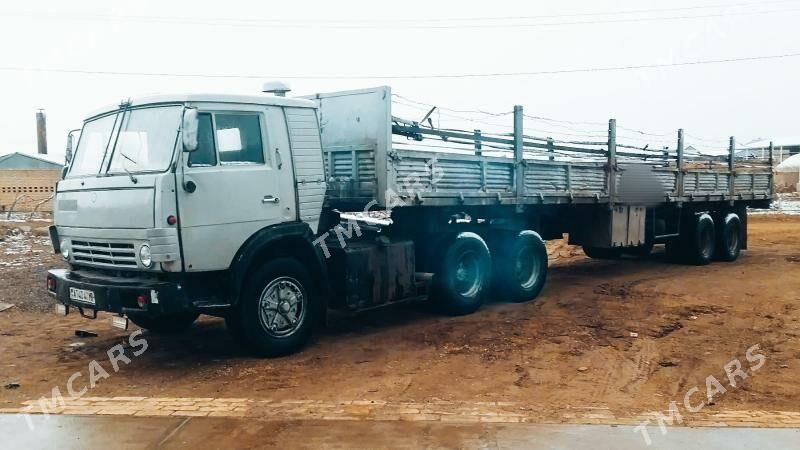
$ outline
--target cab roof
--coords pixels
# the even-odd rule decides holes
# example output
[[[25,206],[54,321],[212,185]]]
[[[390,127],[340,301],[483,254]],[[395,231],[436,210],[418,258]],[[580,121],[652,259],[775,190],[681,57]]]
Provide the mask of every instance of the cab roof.
[[[159,95],[136,97],[123,100],[129,102],[131,107],[161,104],[194,103],[217,103],[250,104],[269,106],[285,106],[309,108],[316,108],[316,103],[310,100],[298,98],[282,97],[267,94],[259,95],[217,94],[163,94]],[[118,110],[121,106],[118,104],[106,106],[95,110],[89,113],[87,120],[91,119],[97,116]]]

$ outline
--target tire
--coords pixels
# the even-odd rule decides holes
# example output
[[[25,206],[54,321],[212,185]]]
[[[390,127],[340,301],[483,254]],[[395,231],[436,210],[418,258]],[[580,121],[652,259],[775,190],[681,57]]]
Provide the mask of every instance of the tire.
[[[535,299],[541,291],[545,283],[548,271],[548,258],[544,242],[537,232],[529,230],[524,230],[515,235],[507,236],[501,239],[495,247],[493,256],[495,270],[493,275],[494,289],[500,298],[516,302],[523,302]]]
[[[322,307],[308,271],[300,262],[292,258],[277,258],[261,265],[247,277],[238,306],[226,319],[226,325],[231,335],[242,343],[258,356],[273,357],[291,354],[302,348],[308,341],[322,313]]]
[[[601,248],[597,247],[583,246],[583,250],[586,255],[587,256],[593,259],[619,259],[623,253],[623,249],[619,248]]]
[[[475,233],[463,232],[448,242],[447,248],[434,276],[432,290],[433,299],[439,310],[448,315],[465,315],[475,312],[482,305],[491,280],[491,257],[487,246],[483,239]]]
[[[743,239],[742,224],[738,215],[734,213],[728,213],[722,220],[716,235],[716,256],[718,260],[729,262],[735,261],[739,256]]]
[[[143,315],[138,315],[134,313],[128,314],[128,318],[139,327],[155,333],[174,333],[184,331],[191,327],[199,316],[198,312],[189,312],[177,313],[161,316],[155,318]]]
[[[706,265],[711,263],[714,257],[714,252],[716,244],[714,220],[707,214],[701,214],[690,227],[686,229],[686,233],[682,233],[681,239],[683,252],[690,264],[699,265]]]

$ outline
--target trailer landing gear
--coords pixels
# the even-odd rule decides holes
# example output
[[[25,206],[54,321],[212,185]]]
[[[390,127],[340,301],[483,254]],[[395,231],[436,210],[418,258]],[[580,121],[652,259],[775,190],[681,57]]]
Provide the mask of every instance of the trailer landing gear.
[[[675,261],[696,265],[706,265],[712,262],[717,244],[715,226],[713,219],[709,214],[704,213],[694,217],[690,220],[686,220],[678,238],[668,242],[666,247],[668,256]]]

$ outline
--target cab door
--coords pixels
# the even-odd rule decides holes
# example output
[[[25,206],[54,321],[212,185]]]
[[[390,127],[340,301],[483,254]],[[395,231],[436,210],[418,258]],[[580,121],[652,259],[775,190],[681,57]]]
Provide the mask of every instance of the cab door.
[[[228,269],[240,246],[251,236],[260,229],[293,219],[296,215],[295,199],[282,195],[282,177],[292,177],[292,168],[285,157],[278,161],[281,147],[288,149],[283,123],[274,123],[275,111],[280,108],[254,105],[213,105],[205,108],[199,104],[198,147],[196,151],[182,154],[177,172],[177,191],[184,269],[189,272]]]

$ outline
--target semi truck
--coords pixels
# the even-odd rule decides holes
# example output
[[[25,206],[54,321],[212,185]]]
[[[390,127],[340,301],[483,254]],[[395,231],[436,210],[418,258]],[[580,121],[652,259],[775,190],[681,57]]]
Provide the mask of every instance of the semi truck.
[[[94,320],[100,312],[111,312],[112,325],[127,329],[129,321],[152,332],[176,332],[190,327],[200,314],[222,317],[233,338],[259,356],[279,356],[299,351],[332,310],[355,312],[406,302],[427,301],[444,314],[472,314],[490,297],[515,303],[535,300],[543,288],[549,270],[545,240],[567,238],[592,258],[612,259],[647,256],[655,244],[664,244],[671,260],[698,265],[736,260],[747,244],[747,208],[767,208],[774,196],[771,160],[738,156],[734,137],[725,153],[707,155],[685,149],[683,130],[677,132],[674,148],[656,149],[618,142],[616,120],[609,120],[607,138],[596,142],[562,141],[525,132],[522,106],[509,113],[511,133],[437,128],[428,114],[420,120],[395,115],[390,86],[289,98],[284,83],[268,83],[260,94],[248,95],[167,95],[130,99],[94,112],[85,120],[73,157],[57,185],[51,241],[69,267],[49,270],[46,281],[60,315],[76,312]]]

